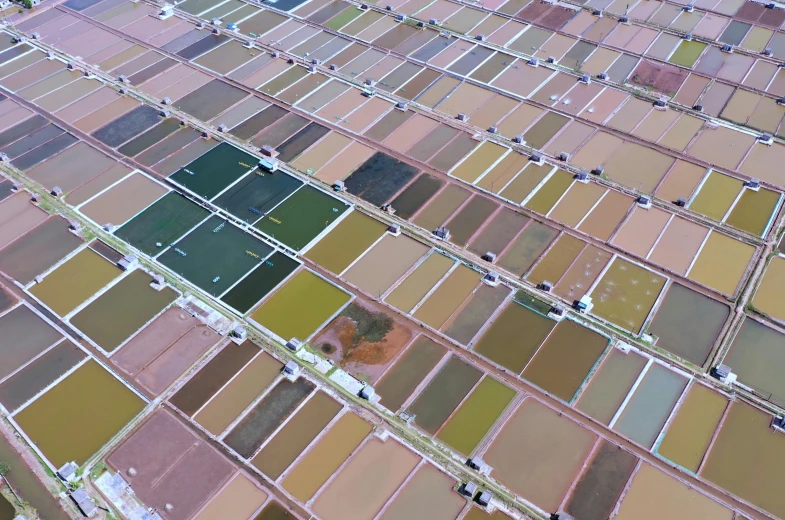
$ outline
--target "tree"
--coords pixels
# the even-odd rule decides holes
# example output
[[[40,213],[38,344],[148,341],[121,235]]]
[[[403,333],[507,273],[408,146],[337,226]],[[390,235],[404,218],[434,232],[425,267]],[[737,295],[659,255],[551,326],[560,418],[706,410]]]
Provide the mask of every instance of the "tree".
[[[23,4],[25,8],[30,9],[33,7],[32,2],[32,0],[22,0],[22,4]]]
[[[0,461],[0,477],[4,477],[9,473],[11,469],[10,465],[5,462]]]

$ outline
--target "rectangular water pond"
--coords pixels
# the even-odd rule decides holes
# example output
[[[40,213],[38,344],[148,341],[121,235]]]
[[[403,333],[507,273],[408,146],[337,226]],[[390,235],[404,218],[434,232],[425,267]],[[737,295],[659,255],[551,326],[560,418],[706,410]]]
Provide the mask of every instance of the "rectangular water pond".
[[[76,249],[83,242],[80,238],[68,230],[68,224],[66,220],[59,218],[50,218],[42,224],[3,249],[0,253],[0,269],[15,280],[25,285],[54,265]]]
[[[687,380],[680,375],[654,362],[649,368],[637,387],[612,428],[632,440],[648,448],[653,445],[672,410],[687,384]]]
[[[676,283],[670,285],[647,332],[657,337],[656,346],[664,349],[698,366],[702,366],[706,361],[731,312],[728,306]]]
[[[82,465],[144,408],[145,402],[95,361],[89,361],[78,369],[15,416],[15,420],[46,457],[53,467],[58,468],[70,460]],[[90,428],[84,428],[83,422],[72,420],[85,410],[90,410],[91,415]],[[80,399],[73,399],[77,394]]]
[[[295,383],[283,378],[224,438],[224,442],[244,458],[250,459],[258,449],[267,439],[289,416],[300,403],[314,390],[315,386],[304,378],[299,378]]]
[[[775,329],[749,318],[745,318],[722,362],[731,367],[741,382],[753,388],[763,395],[777,403],[785,403],[785,382],[779,375],[778,368],[785,359],[785,351],[782,347],[785,336]]]
[[[258,162],[255,157],[225,142],[223,142],[181,168],[168,178],[183,186],[195,194],[208,200],[212,199],[230,185],[256,167]]]
[[[28,365],[22,370],[9,378],[0,385],[0,401],[9,412],[16,410],[86,358],[88,354],[66,339]]]
[[[391,203],[392,207],[396,210],[396,214],[403,219],[408,219],[420,209],[442,186],[444,182],[427,174],[422,174],[395,198]]]
[[[319,391],[307,402],[303,406],[253,459],[252,464],[273,480],[277,479],[330,422],[342,408],[341,404],[336,401],[323,392]]]
[[[531,382],[566,402],[571,402],[573,398],[604,351],[609,342],[608,338],[567,319],[558,324],[523,372],[522,376]]]
[[[322,239],[305,253],[306,257],[332,272],[337,274],[341,273],[373,244],[380,238],[387,228],[384,224],[358,211],[353,211]]]
[[[460,406],[437,434],[437,438],[453,448],[460,453],[470,456],[516,395],[514,390],[492,378],[486,376],[464,402]]]
[[[239,345],[229,342],[187,382],[170,398],[170,402],[188,416],[192,416],[217,392],[233,377],[261,350],[249,340]]]
[[[283,365],[277,360],[265,352],[261,352],[250,362],[194,416],[195,420],[213,434],[218,436],[280,375]]]
[[[286,341],[292,338],[297,338],[304,341],[317,331],[324,323],[349,301],[351,296],[340,289],[307,270],[301,270],[284,285],[266,299],[250,318]]]
[[[37,283],[29,289],[32,294],[58,315],[64,316],[68,314],[121,274],[120,268],[109,262],[103,257],[87,247],[79,252],[46,276],[41,283]]]
[[[697,472],[717,428],[729,402],[723,395],[699,384],[693,384],[684,400],[679,407],[674,418],[670,424],[662,442],[657,448],[657,452],[664,457],[692,472]]]
[[[267,258],[244,278],[222,296],[220,300],[242,314],[246,313],[297,269],[302,264],[277,250]]]
[[[455,520],[466,505],[466,500],[454,491],[455,480],[430,464],[422,464],[398,492],[395,500],[391,502],[379,518],[381,520],[409,520],[413,518],[420,518],[432,520]]]
[[[446,335],[461,344],[469,346],[472,340],[505,300],[510,293],[510,289],[503,285],[492,287],[485,284],[480,284],[471,296],[465,306],[452,317],[448,321],[442,329]]]
[[[238,227],[218,216],[214,215],[179,241],[160,256],[159,261],[184,278],[214,297],[218,297],[231,287],[242,277],[263,261],[273,251],[272,247],[258,240]]]
[[[350,175],[345,180],[345,186],[348,192],[359,197],[376,206],[381,205],[396,193],[404,186],[418,173],[417,169],[390,156],[381,152],[377,152]]]
[[[29,308],[21,305],[0,317],[0,337],[4,338],[0,344],[0,354],[4,362],[0,367],[0,379],[9,375],[61,339],[62,336]]]
[[[115,235],[150,256],[155,256],[178,240],[191,229],[210,215],[210,211],[190,201],[182,195],[173,191],[164,196],[120,228],[115,231]]]
[[[567,512],[577,518],[588,520],[605,520],[609,518],[617,501],[621,495],[638,461],[636,456],[607,441],[602,441],[597,453],[591,461],[583,476],[578,482],[566,507]]]
[[[592,292],[594,307],[592,313],[634,333],[638,333],[642,327],[666,282],[665,278],[642,267],[620,258],[616,257]]]
[[[262,218],[303,184],[301,181],[283,172],[269,173],[259,168],[253,175],[249,175],[239,181],[213,201],[214,205],[224,210],[249,224],[253,224]]]
[[[577,408],[605,425],[609,424],[647,363],[647,359],[631,351],[626,353],[614,348],[606,358],[577,402]]]
[[[178,297],[178,293],[168,286],[159,291],[151,287],[152,277],[142,270],[136,270],[121,280],[106,292],[92,302],[70,319],[71,323],[89,337],[105,351],[111,353]]]
[[[540,346],[546,339],[556,325],[556,322],[515,302],[511,302],[502,312],[484,334],[474,347],[474,351],[496,363],[518,374],[522,372]]]
[[[410,346],[407,350],[382,378],[376,386],[376,391],[381,397],[380,403],[392,412],[397,412],[417,387],[434,368],[444,356],[446,349],[424,336],[419,336]]]
[[[295,250],[300,250],[310,243],[313,239],[323,232],[349,208],[348,204],[333,197],[307,184],[293,194],[255,225],[256,228],[269,236]]]
[[[297,463],[282,482],[282,487],[287,490],[290,494],[303,503],[307,502],[359,445],[371,430],[372,426],[351,411],[342,416],[336,422],[324,435]]]
[[[472,389],[482,376],[482,372],[456,356],[451,358],[412,404],[409,411],[417,416],[415,420],[416,424],[430,434],[434,434],[450,416],[464,398]]]

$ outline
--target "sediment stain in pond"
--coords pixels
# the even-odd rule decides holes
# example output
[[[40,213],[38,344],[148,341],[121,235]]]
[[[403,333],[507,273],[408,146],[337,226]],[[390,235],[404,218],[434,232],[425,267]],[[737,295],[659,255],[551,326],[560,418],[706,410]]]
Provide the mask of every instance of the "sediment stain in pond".
[[[306,257],[332,272],[338,274],[342,272],[385,233],[386,227],[382,223],[358,211],[354,211],[343,220],[325,237],[305,253]]]
[[[58,468],[67,462],[74,461],[81,465],[125,426],[145,405],[144,401],[125,386],[95,361],[89,361],[16,415],[14,419],[53,465]],[[82,423],[72,419],[85,411],[89,410],[92,417],[90,428],[84,428]],[[81,398],[74,399],[75,394]]]
[[[461,405],[438,433],[437,438],[464,455],[470,456],[515,396],[517,392],[491,377],[485,377],[471,394]]]
[[[444,356],[446,349],[425,336],[419,336],[396,363],[383,377],[377,385],[376,389],[381,397],[380,403],[390,411],[397,412],[412,393]]]
[[[410,412],[416,415],[415,421],[417,425],[430,434],[434,434],[448,418],[481,377],[483,373],[459,358],[453,356],[411,405]]]
[[[30,292],[60,316],[65,316],[122,273],[120,269],[90,249],[83,249],[45,277],[43,281],[31,287]]]
[[[208,362],[169,399],[172,404],[188,416],[192,416],[219,390],[233,377],[261,350],[249,340],[239,345],[230,342],[226,344],[223,349]]]
[[[605,520],[609,518],[617,501],[621,495],[638,461],[636,456],[607,441],[602,442],[596,454],[589,464],[588,468],[576,486],[566,508],[567,512],[577,518],[588,520]]]
[[[359,445],[372,429],[370,424],[364,421],[353,412],[348,412],[342,416],[335,423],[324,435],[298,462],[282,481],[282,487],[303,503],[307,502]]]
[[[652,446],[688,382],[684,377],[658,364],[652,364],[646,373],[612,428],[635,442],[648,448]]]
[[[302,407],[296,414],[270,441],[253,459],[251,463],[271,479],[276,480],[329,423],[341,409],[342,405],[323,392],[319,391],[306,403]]]
[[[637,334],[643,325],[649,313],[665,284],[665,278],[617,256],[613,261],[592,293],[594,307],[592,313]]]
[[[289,416],[300,403],[314,390],[315,386],[304,378],[300,378],[294,382],[282,379],[269,392],[225,437],[224,442],[243,457],[250,458],[267,439]]]
[[[301,270],[284,285],[262,303],[260,307],[252,314],[251,319],[285,340],[296,338],[306,340],[350,299],[350,295],[307,270]]]
[[[662,442],[657,448],[657,453],[692,472],[697,472],[725,410],[729,403],[727,399],[719,393],[699,384],[693,384],[669,426]]]
[[[511,302],[498,317],[474,347],[475,351],[496,363],[516,373],[520,373],[524,369],[539,347],[549,335],[557,323],[515,302]]]
[[[281,374],[282,364],[266,352],[262,352],[251,361],[201,410],[194,416],[195,420],[213,434],[218,436]]]
[[[705,363],[730,313],[730,309],[726,305],[678,284],[671,284],[647,332],[658,337],[656,345],[700,367]],[[697,322],[700,326],[696,327]]]
[[[593,377],[577,403],[577,408],[603,424],[608,425],[628,394],[647,362],[647,359],[633,352],[625,353],[617,349],[613,349],[597,372]]]
[[[556,327],[523,372],[522,376],[531,382],[566,402],[570,402],[608,345],[609,339],[570,320],[563,320]]]

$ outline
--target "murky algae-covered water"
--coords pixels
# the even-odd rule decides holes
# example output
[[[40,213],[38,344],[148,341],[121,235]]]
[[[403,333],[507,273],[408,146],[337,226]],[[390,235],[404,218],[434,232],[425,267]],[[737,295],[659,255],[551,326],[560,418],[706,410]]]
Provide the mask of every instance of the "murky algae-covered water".
[[[14,417],[16,421],[51,463],[58,468],[67,462],[75,461],[81,466],[143,409],[145,402],[102,367],[96,361],[89,361]],[[73,418],[84,414],[85,410],[89,411],[90,427],[85,428],[83,423]]]
[[[253,520],[291,520],[297,517],[290,513],[282,506],[278,503],[273,501],[268,504]]]
[[[340,418],[310,450],[306,453],[282,481],[282,486],[297,499],[305,504],[327,480],[360,444],[373,427],[354,413],[348,412]]]
[[[268,443],[251,462],[271,479],[276,480],[284,471],[328,424],[341,409],[341,404],[336,401],[323,392],[317,392]]]
[[[159,290],[149,287],[153,277],[141,270],[136,270],[88,305],[71,319],[71,323],[86,334],[108,353],[113,351],[178,297],[178,293],[169,287]]]
[[[415,423],[425,431],[434,435],[482,376],[482,372],[459,358],[452,357],[414,402],[410,408],[410,413],[416,414]]]
[[[517,303],[511,302],[502,312],[473,348],[476,352],[516,373],[521,373],[538,348],[548,336],[557,323]]]
[[[603,440],[598,450],[581,479],[577,484],[565,510],[576,518],[584,520],[605,520],[609,518],[614,507],[638,461],[637,457],[621,448]]]
[[[662,442],[656,450],[659,454],[680,465],[690,471],[697,472],[723,414],[728,404],[728,400],[720,394],[700,384],[694,384],[690,389],[686,398],[680,406]]]
[[[748,404],[737,401],[733,403],[700,475],[736,495],[779,517],[785,516],[785,498],[780,487],[779,470],[785,460],[785,436],[770,427],[772,416]]]
[[[730,311],[727,306],[697,292],[678,284],[672,284],[660,305],[648,331],[659,338],[655,345],[699,366],[704,364],[728,317]]]
[[[424,336],[420,336],[412,344],[403,355],[383,377],[377,385],[376,390],[381,397],[380,403],[390,411],[397,412],[409,396],[444,356],[446,349]]]
[[[107,284],[121,274],[121,270],[98,254],[89,249],[84,249],[64,263],[46,277],[43,282],[30,288],[30,292],[44,303],[57,314],[64,316],[69,313]]]
[[[609,342],[608,338],[578,324],[570,320],[563,320],[557,326],[522,373],[523,377],[566,402],[570,402],[604,351]]]
[[[251,318],[283,339],[298,338],[304,340],[309,337],[350,299],[349,295],[309,271],[301,270],[283,286],[272,295],[252,314]]]
[[[315,387],[312,383],[300,377],[295,383],[285,379],[280,380],[268,393],[226,436],[224,440],[228,446],[245,458],[250,458],[267,439],[312,391]]]
[[[266,388],[277,378],[281,371],[282,363],[263,351],[252,361],[205,406],[194,418],[200,424],[215,435],[220,435],[261,393]]]
[[[439,432],[437,438],[461,453],[467,455],[471,454],[515,396],[516,392],[512,389],[492,378],[486,377],[456,411]]]

